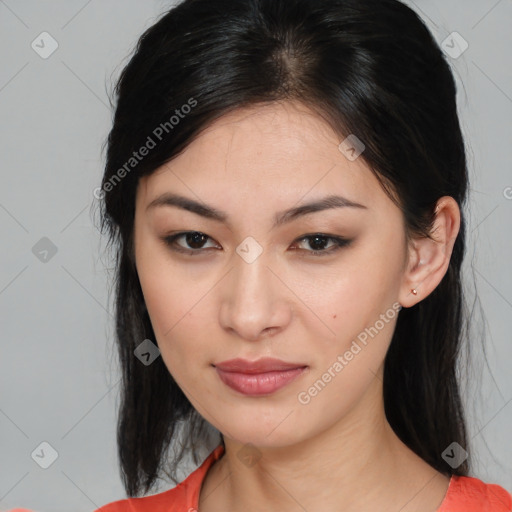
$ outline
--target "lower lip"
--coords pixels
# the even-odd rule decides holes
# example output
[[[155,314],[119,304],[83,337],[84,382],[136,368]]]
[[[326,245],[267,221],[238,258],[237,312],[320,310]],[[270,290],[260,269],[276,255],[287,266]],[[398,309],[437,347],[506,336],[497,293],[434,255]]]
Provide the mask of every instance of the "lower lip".
[[[303,373],[307,367],[298,368],[282,371],[273,371],[257,374],[249,374],[223,371],[216,367],[217,372],[221,380],[229,387],[245,395],[252,396],[259,396],[273,393],[290,383]]]

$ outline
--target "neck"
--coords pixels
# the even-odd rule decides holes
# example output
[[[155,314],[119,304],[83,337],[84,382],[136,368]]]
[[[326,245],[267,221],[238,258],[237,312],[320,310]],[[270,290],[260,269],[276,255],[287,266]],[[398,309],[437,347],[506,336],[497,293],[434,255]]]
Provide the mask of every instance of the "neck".
[[[417,510],[435,510],[445,495],[449,481],[410,450],[396,435],[387,421],[383,405],[381,376],[377,375],[361,401],[339,422],[330,429],[297,444],[275,447],[257,447],[257,456],[254,463],[247,463],[238,456],[245,445],[225,437],[225,454],[212,468],[212,496],[208,499],[219,504],[218,509],[236,511],[264,510],[269,511],[298,510],[315,510],[321,502],[323,512],[336,511],[352,512],[364,510],[400,510],[406,512]],[[218,508],[210,505],[211,511]]]

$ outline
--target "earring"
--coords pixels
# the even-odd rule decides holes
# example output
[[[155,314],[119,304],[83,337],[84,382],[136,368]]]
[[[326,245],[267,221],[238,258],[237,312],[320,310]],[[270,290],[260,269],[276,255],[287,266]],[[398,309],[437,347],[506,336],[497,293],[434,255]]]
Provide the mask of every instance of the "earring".
[[[411,292],[415,295],[417,295],[417,293],[416,289],[411,289]]]

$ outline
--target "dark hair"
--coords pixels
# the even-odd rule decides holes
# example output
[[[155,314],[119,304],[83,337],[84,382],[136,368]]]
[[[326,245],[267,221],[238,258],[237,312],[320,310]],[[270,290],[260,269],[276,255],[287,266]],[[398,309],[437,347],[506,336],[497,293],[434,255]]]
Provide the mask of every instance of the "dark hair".
[[[400,439],[431,466],[446,475],[468,475],[469,459],[454,470],[442,457],[443,451],[454,441],[467,448],[466,428],[457,375],[457,360],[464,334],[464,300],[461,279],[461,267],[465,249],[465,221],[463,210],[468,184],[465,149],[457,113],[455,80],[442,51],[416,12],[396,0],[187,0],[168,11],[143,34],[115,87],[116,104],[113,126],[106,141],[106,164],[102,184],[102,226],[116,250],[115,301],[116,339],[122,370],[117,442],[123,483],[129,497],[149,492],[163,471],[176,482],[175,472],[187,449],[191,449],[195,463],[208,426],[183,393],[160,358],[146,368],[134,355],[134,349],[145,339],[155,340],[135,266],[133,239],[136,188],[139,180],[179,154],[212,122],[235,109],[296,99],[322,117],[340,135],[340,141],[354,133],[366,146],[361,156],[403,214],[406,236],[431,236],[436,202],[441,196],[453,196],[461,211],[461,222],[448,269],[435,291],[412,307],[401,309],[385,361],[384,378],[384,402],[387,419]],[[169,460],[166,455],[170,446],[177,443],[180,425],[187,426],[181,451]],[[152,148],[142,158],[133,154],[144,146]]]

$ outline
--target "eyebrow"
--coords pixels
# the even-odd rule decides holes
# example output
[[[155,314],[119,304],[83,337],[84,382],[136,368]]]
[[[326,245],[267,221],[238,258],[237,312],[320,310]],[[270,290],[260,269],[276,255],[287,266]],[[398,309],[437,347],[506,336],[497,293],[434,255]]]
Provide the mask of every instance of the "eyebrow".
[[[354,208],[367,209],[367,207],[359,203],[350,200],[344,197],[336,195],[330,195],[318,200],[279,212],[275,215],[274,222],[274,228],[290,222],[300,217],[305,215],[330,209],[349,207]],[[227,214],[213,207],[174,193],[167,192],[159,196],[149,203],[145,210],[163,206],[172,207],[177,207],[204,217],[218,222],[227,223],[229,218]]]

